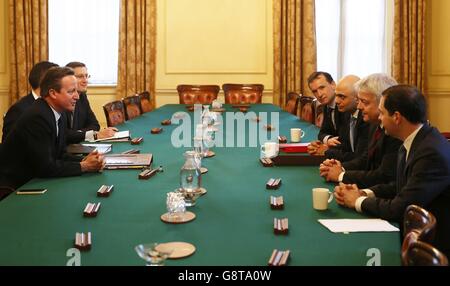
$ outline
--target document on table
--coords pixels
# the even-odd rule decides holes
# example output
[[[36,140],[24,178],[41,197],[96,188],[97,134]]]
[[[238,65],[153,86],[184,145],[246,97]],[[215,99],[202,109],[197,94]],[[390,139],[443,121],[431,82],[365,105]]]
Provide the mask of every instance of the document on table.
[[[324,226],[334,233],[339,233],[362,232],[398,232],[399,230],[398,228],[392,225],[387,221],[380,219],[319,219],[318,221]]]
[[[119,142],[128,141],[130,138],[131,137],[129,129],[125,131],[122,131],[116,132],[114,136],[108,138],[98,139],[91,142]]]
[[[88,154],[92,152],[97,149],[99,153],[104,154],[111,152],[112,148],[112,144],[69,144],[66,149],[67,153],[74,154]]]

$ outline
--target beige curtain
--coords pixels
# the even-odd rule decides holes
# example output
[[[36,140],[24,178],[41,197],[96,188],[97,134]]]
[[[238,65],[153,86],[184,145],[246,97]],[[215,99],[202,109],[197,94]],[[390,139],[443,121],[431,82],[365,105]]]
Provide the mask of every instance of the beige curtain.
[[[10,89],[10,102],[12,103],[21,97],[29,93],[31,88],[28,82],[28,76],[31,69],[35,63],[48,59],[48,9],[47,0],[9,0],[10,22],[9,28],[10,34],[10,50],[11,66]]]
[[[426,18],[426,0],[395,0],[394,33],[392,59],[392,73],[394,77],[399,83],[415,85],[424,93],[425,87],[425,40]]]
[[[317,62],[315,28],[315,7],[314,0],[274,0],[274,99],[274,103],[283,107],[285,106],[287,93],[291,91],[306,95],[312,96],[307,84],[307,79],[310,74],[316,70]]]
[[[131,95],[145,91],[149,91],[151,95],[151,99],[153,107],[155,106],[155,80],[156,58],[156,0],[121,0],[120,23],[119,48],[119,60],[117,93],[119,98]]]

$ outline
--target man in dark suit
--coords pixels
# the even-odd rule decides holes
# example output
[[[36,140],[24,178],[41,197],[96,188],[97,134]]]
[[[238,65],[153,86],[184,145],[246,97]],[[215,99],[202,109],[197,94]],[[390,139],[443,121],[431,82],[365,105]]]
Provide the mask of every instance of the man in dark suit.
[[[318,136],[318,140],[330,147],[339,145],[338,131],[343,119],[343,114],[337,110],[335,100],[335,91],[336,85],[332,77],[329,73],[318,71],[310,75],[308,79],[308,85],[313,94],[321,105],[324,105],[324,112],[323,110],[324,117],[322,125]]]
[[[9,108],[4,118],[3,129],[2,142],[5,142],[6,136],[10,133],[14,126],[17,121],[20,117],[34,102],[39,97],[40,91],[39,84],[41,79],[47,70],[53,67],[58,65],[47,61],[43,61],[34,65],[31,70],[29,76],[29,82],[31,86],[32,90],[28,95],[23,97]]]
[[[66,120],[65,111],[72,111],[78,99],[77,85],[73,70],[69,68],[54,67],[48,70],[41,82],[41,95],[19,120],[15,127],[7,137],[0,154],[0,185],[11,187],[15,189],[26,183],[30,179],[38,177],[58,177],[79,175],[83,172],[96,172],[102,170],[104,163],[103,157],[96,152],[90,154],[82,160],[75,158],[65,157],[65,142]]]
[[[373,74],[363,79],[356,84],[356,88],[358,92],[358,108],[363,115],[363,120],[371,124],[369,132],[367,151],[362,155],[343,163],[338,160],[333,159],[324,161],[320,167],[320,175],[328,181],[336,182],[351,183],[356,184],[362,187],[366,187],[381,183],[389,182],[395,179],[395,170],[396,154],[402,142],[385,134],[380,124],[378,107],[382,92],[388,88],[397,84],[393,78],[383,74]]]
[[[441,135],[439,131],[426,123],[426,105],[424,97],[416,87],[404,85],[399,85],[386,90],[380,103],[380,117],[386,133],[403,141],[403,145],[399,150],[396,162],[397,173],[396,180],[388,184],[377,185],[365,190],[361,190],[355,185],[341,185],[335,189],[335,195],[338,203],[342,205],[383,219],[396,221],[402,223],[405,210],[409,205],[413,204],[423,207],[435,215],[437,222],[437,230],[434,245],[448,256],[450,255],[450,143]]]
[[[107,128],[100,130],[100,126],[96,117],[90,106],[87,95],[88,81],[90,75],[88,74],[86,64],[79,62],[71,62],[66,65],[74,70],[78,88],[79,98],[73,111],[66,113],[68,119],[67,124],[68,129],[67,139],[67,143],[78,143],[82,141],[92,141],[98,139],[108,138],[113,136],[117,130],[116,128]]]
[[[343,162],[351,160],[362,155],[367,151],[368,131],[368,124],[364,122],[362,114],[357,108],[358,100],[355,85],[360,79],[359,77],[353,75],[349,75],[342,78],[336,87],[336,104],[338,111],[343,114],[342,123],[339,127],[339,132],[338,130],[340,144],[334,147],[329,147],[318,140],[313,142],[308,146],[308,152],[312,155],[324,155],[328,158],[332,158]]]

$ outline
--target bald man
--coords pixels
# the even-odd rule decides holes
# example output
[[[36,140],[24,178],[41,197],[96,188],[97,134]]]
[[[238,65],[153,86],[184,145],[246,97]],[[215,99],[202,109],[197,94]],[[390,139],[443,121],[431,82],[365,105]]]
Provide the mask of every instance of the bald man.
[[[367,152],[368,134],[369,124],[364,122],[362,114],[357,108],[358,103],[357,92],[354,85],[361,79],[354,75],[347,75],[338,82],[335,92],[336,96],[336,105],[339,111],[344,114],[343,121],[338,131],[340,144],[334,147],[330,147],[318,141],[312,142],[308,148],[309,153],[315,155],[321,155],[325,154],[328,159],[336,159],[342,162],[349,161]]]

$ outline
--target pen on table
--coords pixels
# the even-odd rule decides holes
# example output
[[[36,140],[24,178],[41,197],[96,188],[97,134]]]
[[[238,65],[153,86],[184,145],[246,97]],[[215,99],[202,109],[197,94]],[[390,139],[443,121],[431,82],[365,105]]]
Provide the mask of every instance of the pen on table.
[[[39,195],[43,194],[48,190],[43,190],[41,191],[17,191],[16,194],[19,195]]]

